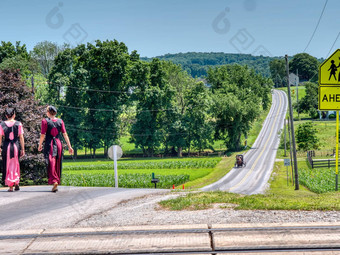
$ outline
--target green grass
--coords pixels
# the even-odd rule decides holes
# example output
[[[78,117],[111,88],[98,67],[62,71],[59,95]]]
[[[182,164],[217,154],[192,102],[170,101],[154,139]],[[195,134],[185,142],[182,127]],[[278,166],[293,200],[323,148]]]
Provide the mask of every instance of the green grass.
[[[169,188],[173,185],[177,186],[205,177],[214,171],[216,165],[221,161],[221,157],[203,157],[199,158],[173,158],[161,159],[157,158],[151,159],[124,159],[118,161],[118,174],[122,181],[119,180],[121,187],[126,187],[143,188],[152,187],[151,183],[152,173],[154,173],[156,178],[160,178],[160,182],[156,187],[163,188]],[[93,162],[85,160],[79,162],[69,161],[64,164],[62,180],[65,185],[82,186],[86,185],[93,186],[112,186],[114,169],[112,160],[98,160]]]
[[[318,137],[320,142],[320,146],[319,150],[316,151],[317,158],[329,158],[332,153],[333,149],[335,149],[336,143],[335,134],[336,136],[336,121],[313,121],[313,123],[318,131],[317,136]],[[312,120],[302,120],[300,121],[294,121],[294,126],[295,134],[300,124],[311,121]],[[279,158],[283,158],[284,153],[284,149],[281,148],[282,147],[281,145],[279,150],[278,149],[277,157]],[[306,158],[306,152],[300,151],[298,151],[297,154],[299,158],[304,159]],[[288,132],[287,130],[287,142],[289,141]],[[280,139],[284,139],[284,137],[283,132]],[[289,155],[289,151],[287,151],[287,155]],[[288,145],[287,148],[288,150]]]
[[[118,168],[121,169],[176,169],[199,168],[214,168],[221,159],[220,157],[209,158],[199,158],[198,159],[192,158],[176,160],[177,159],[149,160],[132,160],[118,161]],[[111,162],[107,161],[98,161],[94,163],[90,162],[82,163],[69,163],[65,164],[64,169],[67,170],[104,170],[113,169],[114,165],[112,161]]]
[[[274,168],[272,178],[270,184],[270,189],[266,194],[260,195],[252,195],[248,196],[219,191],[217,192],[206,192],[190,193],[186,196],[160,202],[160,204],[163,208],[171,210],[197,210],[211,208],[215,203],[224,204],[226,208],[230,204],[237,210],[320,210],[340,210],[340,205],[339,201],[340,197],[340,192],[330,192],[323,194],[317,194],[300,185],[300,189],[296,191],[291,181],[291,176],[288,177],[288,186],[287,183],[287,178],[286,167],[283,166],[283,162],[276,162]],[[299,162],[299,168],[307,167],[306,162]]]
[[[66,172],[68,173],[63,173],[62,184],[68,186],[82,186],[89,187],[93,186],[98,187],[115,187],[115,181],[114,174],[101,172],[99,173],[91,173],[74,174]],[[153,188],[154,184],[151,181],[151,175],[143,173],[131,173],[129,174],[125,173],[123,174],[119,174],[118,181],[118,185],[122,188]],[[179,185],[186,182],[190,178],[189,175],[182,174],[178,175],[158,175],[159,183],[157,183],[158,188],[163,188],[167,189],[175,185]]]
[[[154,173],[156,177],[162,175],[162,176],[173,175],[180,175],[184,174],[189,176],[189,179],[185,181],[192,181],[196,179],[201,178],[205,176],[210,174],[213,170],[214,169],[208,169],[204,168],[200,169],[123,169],[123,170],[118,168],[118,175],[125,174],[145,174],[149,176],[150,180],[151,180],[152,173]],[[113,174],[114,170],[113,169],[111,170],[87,170],[83,171],[75,170],[77,171],[67,170],[63,170],[63,174],[64,173],[75,175],[91,174],[95,175],[108,174]]]

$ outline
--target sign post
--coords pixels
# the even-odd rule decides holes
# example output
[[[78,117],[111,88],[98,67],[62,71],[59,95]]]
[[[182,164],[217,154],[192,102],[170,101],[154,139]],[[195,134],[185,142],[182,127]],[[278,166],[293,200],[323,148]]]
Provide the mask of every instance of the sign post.
[[[115,188],[118,188],[118,172],[117,161],[123,154],[123,152],[120,146],[118,145],[114,145],[110,147],[108,151],[108,156],[112,159],[114,160],[114,172],[115,184]]]
[[[338,188],[338,168],[339,152],[339,111],[336,111],[336,184],[335,189],[337,192]]]
[[[287,180],[287,187],[289,185],[288,181],[289,177],[288,172],[288,168],[290,165],[290,159],[286,158],[284,160],[284,166],[286,166]]]
[[[331,56],[320,65],[319,70],[319,110],[332,110],[336,111],[336,173],[335,171],[336,179],[335,190],[338,190],[338,167],[339,155],[339,121],[340,99],[340,70],[338,70],[340,63],[340,49],[337,49]]]

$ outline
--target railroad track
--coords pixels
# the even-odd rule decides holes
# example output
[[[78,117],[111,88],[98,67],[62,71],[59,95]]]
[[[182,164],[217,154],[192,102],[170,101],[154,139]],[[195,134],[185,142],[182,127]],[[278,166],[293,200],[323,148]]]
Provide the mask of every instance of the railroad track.
[[[55,232],[43,231],[35,233],[9,234],[0,233],[0,252],[2,243],[26,243],[23,250],[13,252],[12,254],[123,254],[228,254],[249,253],[280,254],[318,252],[325,254],[335,254],[340,253],[340,225],[314,226],[280,226],[258,227],[214,227],[208,224],[207,228],[145,229],[129,230],[119,229],[115,230],[85,231],[81,229]]]

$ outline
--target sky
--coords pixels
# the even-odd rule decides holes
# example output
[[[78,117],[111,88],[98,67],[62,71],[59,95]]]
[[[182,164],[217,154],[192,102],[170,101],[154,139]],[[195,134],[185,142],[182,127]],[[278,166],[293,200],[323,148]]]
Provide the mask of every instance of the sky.
[[[241,53],[254,55],[275,56],[293,55],[304,52],[319,58],[328,58],[340,45],[340,25],[339,21],[340,1],[336,0],[207,0],[56,0],[0,0],[0,41],[22,41],[30,51],[38,43],[46,40],[60,44],[67,43],[73,46],[88,42],[92,43],[96,40],[117,40],[126,44],[130,52],[135,49],[142,57],[154,57],[170,53],[203,52]]]

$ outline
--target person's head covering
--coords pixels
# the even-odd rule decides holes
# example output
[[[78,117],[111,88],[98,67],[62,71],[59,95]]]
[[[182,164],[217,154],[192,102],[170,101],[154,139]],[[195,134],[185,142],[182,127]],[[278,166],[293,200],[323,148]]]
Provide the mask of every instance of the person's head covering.
[[[57,114],[57,110],[53,105],[52,107],[51,105],[47,107],[47,111],[52,115],[56,115]]]

